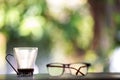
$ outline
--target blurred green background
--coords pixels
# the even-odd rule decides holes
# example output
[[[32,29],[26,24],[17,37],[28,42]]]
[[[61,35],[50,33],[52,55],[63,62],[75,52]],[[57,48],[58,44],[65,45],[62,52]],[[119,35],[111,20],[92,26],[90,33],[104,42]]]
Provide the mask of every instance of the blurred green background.
[[[56,62],[72,63],[73,62],[88,62],[92,64],[92,65],[89,70],[91,72],[109,72],[109,58],[113,50],[118,46],[119,46],[119,37],[117,36],[120,29],[120,0],[0,0],[0,59],[1,63],[0,68],[0,73],[9,73],[9,69],[7,64],[4,58],[5,58],[6,54],[11,53],[13,54],[13,48],[16,47],[29,47],[27,46],[33,47],[37,47],[39,48],[38,57],[37,55],[36,65],[38,66],[39,70],[40,73],[45,72],[47,63]]]

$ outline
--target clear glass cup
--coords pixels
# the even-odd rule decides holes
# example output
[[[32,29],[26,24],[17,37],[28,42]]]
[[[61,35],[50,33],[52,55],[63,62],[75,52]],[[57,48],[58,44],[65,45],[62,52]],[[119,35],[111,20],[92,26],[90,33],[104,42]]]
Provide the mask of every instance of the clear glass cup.
[[[13,47],[14,55],[15,59],[17,63],[17,71],[7,58],[9,56],[14,56],[10,54],[9,53],[6,57],[6,59],[7,61],[15,71],[16,72],[18,76],[32,76],[34,71],[34,69],[36,58],[38,52],[38,48],[36,47],[15,47],[14,49]]]

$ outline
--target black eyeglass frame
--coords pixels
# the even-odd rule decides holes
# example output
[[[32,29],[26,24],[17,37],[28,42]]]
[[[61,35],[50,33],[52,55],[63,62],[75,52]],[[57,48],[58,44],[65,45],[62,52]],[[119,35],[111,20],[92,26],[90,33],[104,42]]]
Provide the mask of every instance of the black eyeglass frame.
[[[61,74],[61,75],[58,76],[64,75],[63,74],[65,70],[65,68],[73,69],[76,70],[76,74],[77,76],[79,72],[82,76],[83,76],[87,75],[83,73],[79,70],[82,68],[87,67],[87,71],[88,69],[91,65],[90,63],[82,63],[84,62],[80,63],[81,62],[77,63],[72,63],[68,64],[58,63],[50,63],[46,65],[47,69],[49,68],[47,67],[56,67],[63,68],[63,70]],[[84,64],[86,66],[80,66],[79,69],[73,68],[75,67],[71,67],[69,66],[73,64]],[[58,66],[54,64],[59,64],[63,66]]]

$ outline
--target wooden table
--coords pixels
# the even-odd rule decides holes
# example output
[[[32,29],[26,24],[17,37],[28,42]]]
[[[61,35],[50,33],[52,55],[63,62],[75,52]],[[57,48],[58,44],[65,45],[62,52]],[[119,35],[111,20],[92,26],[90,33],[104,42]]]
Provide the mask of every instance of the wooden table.
[[[82,77],[78,76],[74,76],[69,74],[65,74],[62,76],[58,77],[54,77],[50,76],[47,74],[34,74],[33,77],[19,77],[15,74],[7,74],[3,75],[5,74],[0,75],[0,80],[120,80],[120,73],[88,73],[87,75]]]

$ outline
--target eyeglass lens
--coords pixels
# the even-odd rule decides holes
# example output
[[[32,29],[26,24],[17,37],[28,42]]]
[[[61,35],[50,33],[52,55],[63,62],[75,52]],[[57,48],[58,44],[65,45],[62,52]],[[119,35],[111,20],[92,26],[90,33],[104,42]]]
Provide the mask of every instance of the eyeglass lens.
[[[64,69],[62,64],[52,64],[49,68],[48,66],[48,71],[51,76],[59,76],[63,74]]]

